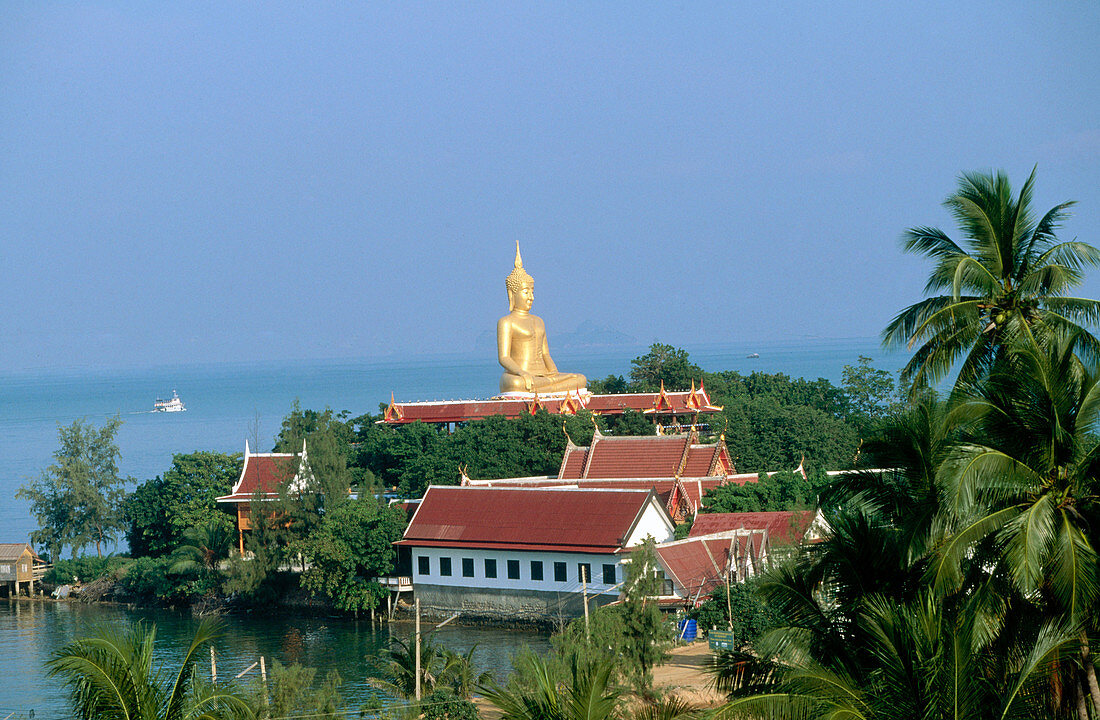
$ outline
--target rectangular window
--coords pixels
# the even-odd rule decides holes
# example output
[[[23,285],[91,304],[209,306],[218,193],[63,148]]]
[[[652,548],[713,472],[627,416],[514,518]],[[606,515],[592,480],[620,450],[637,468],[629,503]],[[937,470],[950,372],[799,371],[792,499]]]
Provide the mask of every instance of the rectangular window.
[[[556,582],[567,582],[566,569],[566,562],[554,562],[554,578]]]
[[[602,571],[603,569],[603,584],[608,585],[616,585],[616,566],[613,564],[603,564]]]
[[[530,566],[530,576],[532,581],[543,581],[543,565],[542,561],[531,561]]]
[[[448,577],[452,575],[451,558],[449,557],[439,557],[439,572],[440,576]]]
[[[591,567],[590,563],[578,563],[578,582],[584,582],[590,585],[592,584]]]
[[[497,563],[496,559],[485,559],[484,563],[485,571],[485,578],[497,578]]]
[[[462,558],[462,577],[474,577],[474,560],[471,558]]]
[[[426,556],[418,556],[418,571],[419,575],[424,576],[430,575],[430,558]]]
[[[508,579],[516,580],[520,579],[520,564],[518,560],[507,560],[507,575]]]

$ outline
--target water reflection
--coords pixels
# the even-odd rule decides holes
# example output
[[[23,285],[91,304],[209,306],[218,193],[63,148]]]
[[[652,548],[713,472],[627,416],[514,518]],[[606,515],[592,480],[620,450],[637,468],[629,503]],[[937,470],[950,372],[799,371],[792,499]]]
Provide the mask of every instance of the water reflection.
[[[156,610],[129,610],[125,608],[67,603],[14,602],[0,601],[0,638],[4,638],[4,650],[0,655],[0,677],[26,679],[21,683],[0,683],[0,718],[11,712],[34,709],[38,719],[67,717],[65,696],[55,681],[45,678],[44,664],[55,650],[99,625],[121,628],[136,620],[157,624],[156,661],[175,666],[181,659],[199,621],[190,615]],[[276,659],[285,664],[297,662],[317,669],[319,679],[333,668],[345,679],[341,691],[350,706],[355,708],[376,692],[365,683],[367,678],[380,676],[391,633],[406,639],[413,631],[412,622],[372,628],[370,622],[327,618],[293,618],[258,615],[226,617],[224,633],[216,645],[218,678],[232,678],[264,655],[269,665]],[[510,656],[526,644],[541,652],[550,647],[546,635],[533,632],[448,625],[437,631],[436,640],[461,653],[477,643],[476,663],[502,679],[510,669]]]

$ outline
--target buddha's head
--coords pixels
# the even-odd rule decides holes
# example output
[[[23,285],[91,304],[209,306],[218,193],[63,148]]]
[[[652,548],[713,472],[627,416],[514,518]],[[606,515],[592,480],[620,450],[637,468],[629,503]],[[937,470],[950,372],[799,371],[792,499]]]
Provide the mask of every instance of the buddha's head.
[[[509,299],[509,311],[519,310],[523,312],[528,312],[532,308],[534,294],[533,279],[523,268],[518,242],[517,240],[516,256],[513,271],[506,277],[506,287]]]

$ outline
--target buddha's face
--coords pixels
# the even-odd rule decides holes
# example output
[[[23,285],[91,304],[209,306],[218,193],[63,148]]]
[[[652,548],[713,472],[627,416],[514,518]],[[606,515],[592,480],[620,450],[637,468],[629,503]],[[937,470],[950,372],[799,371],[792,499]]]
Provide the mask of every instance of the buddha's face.
[[[510,306],[512,310],[517,310],[523,312],[528,312],[531,308],[533,304],[534,294],[533,283],[524,283],[516,290],[509,292]]]

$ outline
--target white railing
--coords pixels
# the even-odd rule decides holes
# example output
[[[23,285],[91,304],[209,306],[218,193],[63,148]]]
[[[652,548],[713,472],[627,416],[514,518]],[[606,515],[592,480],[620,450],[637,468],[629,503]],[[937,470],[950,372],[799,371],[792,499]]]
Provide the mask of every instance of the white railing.
[[[413,589],[412,578],[408,576],[393,576],[389,577],[380,577],[375,579],[384,587],[392,590],[403,591],[410,591]]]

